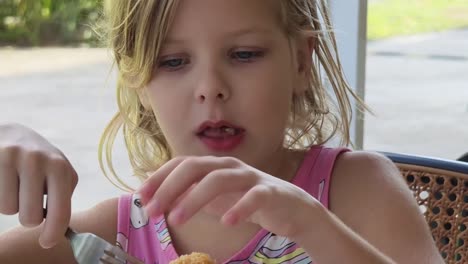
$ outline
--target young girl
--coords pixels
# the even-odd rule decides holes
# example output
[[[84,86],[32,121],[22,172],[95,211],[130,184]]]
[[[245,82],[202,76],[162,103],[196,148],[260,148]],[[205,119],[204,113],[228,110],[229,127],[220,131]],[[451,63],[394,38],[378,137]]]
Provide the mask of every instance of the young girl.
[[[109,1],[109,41],[119,70],[118,95],[119,112],[105,131],[101,145],[102,165],[112,171],[111,148],[118,129],[122,127],[135,174],[145,182],[137,191],[126,196],[105,201],[88,211],[70,216],[70,198],[78,177],[64,155],[31,130],[17,125],[1,126],[0,151],[0,213],[18,213],[23,226],[40,226],[30,229],[16,228],[0,236],[0,263],[74,263],[70,247],[63,235],[68,225],[81,232],[92,232],[110,241],[116,241],[124,250],[148,264],[167,263],[182,254],[205,252],[221,263],[443,263],[432,240],[429,230],[407,186],[392,163],[376,153],[352,152],[345,148],[324,147],[331,137],[340,135],[345,145],[349,143],[350,99],[351,92],[344,79],[330,25],[325,1],[313,0],[178,0],[130,1]],[[42,225],[42,197],[45,189],[49,214]],[[332,90],[327,90],[321,76],[322,69]]]

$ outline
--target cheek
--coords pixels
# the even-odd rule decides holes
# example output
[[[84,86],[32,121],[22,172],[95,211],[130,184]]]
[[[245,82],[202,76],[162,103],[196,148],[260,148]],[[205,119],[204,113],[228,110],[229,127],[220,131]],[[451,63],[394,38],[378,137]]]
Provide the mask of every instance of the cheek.
[[[249,91],[245,91],[242,96],[246,98],[251,104],[256,105],[260,108],[262,107],[269,108],[264,110],[276,112],[285,111],[289,111],[289,107],[293,92],[293,83],[290,72],[289,73],[287,67],[283,67],[275,65],[271,65],[263,68],[257,71],[253,71],[249,74],[249,78],[242,78],[244,83],[240,86],[248,87]]]
[[[278,140],[282,141],[284,134],[284,130],[287,124],[287,120],[290,113],[291,97],[292,95],[290,83],[287,79],[279,78],[274,78],[275,75],[269,75],[262,81],[257,78],[252,90],[247,92],[242,96],[242,100],[237,102],[241,105],[237,108],[242,112],[239,116],[243,118],[250,127],[253,128],[252,132],[258,136],[276,142]]]
[[[179,108],[174,106],[178,103],[174,103],[174,96],[177,96],[167,89],[164,89],[165,86],[161,84],[157,84],[152,81],[148,85],[146,94],[154,114],[160,127],[162,131],[165,135],[170,134],[171,129],[171,124],[176,123],[170,121],[177,116],[177,111]]]
[[[287,123],[287,120],[291,110],[294,82],[294,73],[291,68],[287,63],[284,63],[284,58],[281,60],[276,60],[276,62],[269,65],[264,71],[256,73],[253,86],[257,96],[250,98],[253,112],[249,114],[254,119],[253,123],[263,124],[261,129],[263,133],[276,133],[281,138]]]
[[[162,95],[160,91],[153,82],[150,82],[146,89],[147,100],[149,104],[150,104],[153,111],[158,120],[160,119],[161,112],[164,108],[164,100],[161,100],[161,95]]]

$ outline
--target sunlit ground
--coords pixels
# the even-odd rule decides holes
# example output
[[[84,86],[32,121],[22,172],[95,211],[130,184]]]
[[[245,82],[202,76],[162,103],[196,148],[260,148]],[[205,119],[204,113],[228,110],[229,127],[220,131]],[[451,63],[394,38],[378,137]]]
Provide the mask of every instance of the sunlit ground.
[[[464,28],[468,27],[468,1],[464,0],[370,0],[368,6],[368,36],[371,40],[382,38],[405,34],[405,35],[428,32],[440,31],[457,28]]]

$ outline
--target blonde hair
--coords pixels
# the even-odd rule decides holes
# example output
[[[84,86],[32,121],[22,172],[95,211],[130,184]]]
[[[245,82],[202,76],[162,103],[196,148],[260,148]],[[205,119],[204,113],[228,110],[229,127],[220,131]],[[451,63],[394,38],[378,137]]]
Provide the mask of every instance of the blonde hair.
[[[129,157],[135,176],[142,180],[146,179],[148,172],[154,171],[163,163],[172,157],[170,149],[153,113],[144,107],[138,96],[142,88],[150,81],[159,52],[177,8],[179,0],[155,0],[151,1],[135,0],[112,0],[107,13],[107,38],[118,68],[117,93],[118,111],[104,131],[99,146],[99,161],[104,174],[116,185],[125,190],[133,190],[117,176],[112,163],[112,151],[117,132],[122,129]],[[300,96],[294,96],[287,129],[285,133],[285,146],[292,149],[305,149],[311,146],[326,143],[338,133],[342,144],[346,145],[350,144],[350,125],[352,113],[350,96],[356,100],[361,109],[365,109],[364,104],[352,91],[345,79],[340,61],[337,54],[337,46],[331,24],[326,0],[278,0],[281,7],[281,22],[290,41],[302,36],[314,36],[315,43],[308,89]],[[334,96],[330,95],[326,84],[328,84]],[[322,78],[322,70],[325,74],[325,79]],[[113,178],[107,173],[108,168]]]

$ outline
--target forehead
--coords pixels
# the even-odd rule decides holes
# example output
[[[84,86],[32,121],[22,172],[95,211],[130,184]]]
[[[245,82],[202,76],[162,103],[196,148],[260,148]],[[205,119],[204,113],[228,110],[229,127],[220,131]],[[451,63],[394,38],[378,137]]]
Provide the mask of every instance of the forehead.
[[[280,31],[280,6],[277,0],[180,0],[171,26],[169,29],[169,37],[179,38],[183,38],[188,35],[197,34],[202,34],[208,32],[230,35],[243,34],[258,32],[268,33],[274,31]]]

